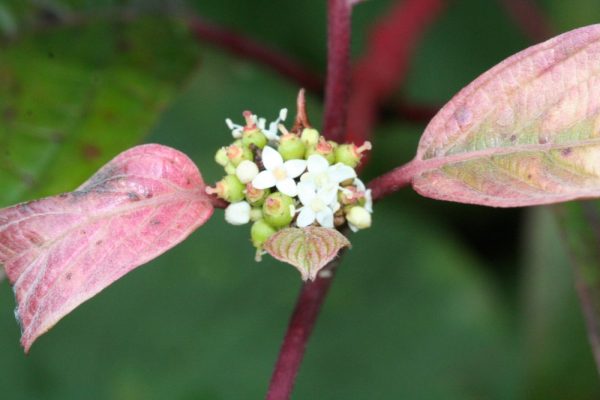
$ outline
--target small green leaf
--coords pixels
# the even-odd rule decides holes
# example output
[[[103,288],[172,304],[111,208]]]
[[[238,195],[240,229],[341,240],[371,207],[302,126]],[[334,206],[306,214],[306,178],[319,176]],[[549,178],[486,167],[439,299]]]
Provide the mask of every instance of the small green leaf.
[[[305,228],[287,228],[279,231],[268,239],[264,246],[264,248],[270,255],[279,260],[293,265],[301,274],[303,280],[314,280],[321,269],[338,254],[339,250],[345,247],[350,247],[350,243],[346,237],[336,230],[327,228],[313,226]]]

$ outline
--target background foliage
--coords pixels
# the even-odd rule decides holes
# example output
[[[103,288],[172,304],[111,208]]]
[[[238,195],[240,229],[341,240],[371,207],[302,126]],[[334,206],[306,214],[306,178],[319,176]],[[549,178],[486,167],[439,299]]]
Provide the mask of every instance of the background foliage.
[[[524,399],[591,399],[600,397],[600,388],[573,286],[572,272],[550,208],[503,210],[435,202],[406,190],[377,204],[373,228],[351,237],[354,247],[347,255],[319,321],[298,379],[295,398]],[[0,50],[0,206],[71,189],[116,153],[140,141],[167,144],[186,152],[199,166],[208,183],[219,179],[219,168],[212,160],[215,149],[231,140],[223,120],[229,116],[241,121],[241,111],[248,108],[272,119],[282,106],[293,107],[298,87],[263,66],[240,59],[203,41],[194,41],[181,21],[166,20],[163,1],[21,1],[13,0],[0,3],[0,29],[5,35]],[[227,226],[218,210],[214,219],[178,247],[121,280],[65,318],[24,356],[18,342],[19,332],[13,316],[14,298],[7,282],[0,283],[0,392],[11,399],[214,399],[262,397],[300,284],[296,270],[269,259],[255,265],[247,229]],[[405,83],[395,94],[413,102],[439,105],[483,71],[530,43],[499,1],[454,0],[418,45]],[[323,2],[198,0],[190,3],[168,2],[168,12],[175,16],[183,5],[214,22],[274,46],[321,74],[325,65],[325,7]],[[373,158],[366,173],[370,178],[412,158],[424,125],[407,123],[390,112],[375,130]],[[591,0],[546,0],[539,3],[557,33],[598,21],[600,5]],[[393,1],[371,0],[355,8],[353,53],[358,57],[364,50],[369,29]],[[309,96],[311,117],[318,127],[321,99]],[[57,21],[75,11],[87,17],[68,21],[68,28],[56,28]]]

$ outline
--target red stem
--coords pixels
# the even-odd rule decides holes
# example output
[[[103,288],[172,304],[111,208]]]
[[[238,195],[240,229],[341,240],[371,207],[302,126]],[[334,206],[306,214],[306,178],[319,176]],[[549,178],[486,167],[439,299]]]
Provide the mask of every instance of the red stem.
[[[379,200],[384,197],[406,186],[411,183],[413,176],[420,171],[423,167],[421,162],[413,160],[413,161],[396,168],[389,172],[376,178],[369,183],[368,186],[372,191],[372,195],[373,201]]]
[[[274,370],[267,395],[267,400],[286,400],[290,398],[297,373],[301,364],[308,340],[311,334],[318,315],[332,281],[334,270],[339,262],[339,257],[323,269],[314,282],[310,282],[303,285],[288,327]],[[328,0],[328,55],[327,80],[325,98],[324,131],[330,139],[339,140],[345,135],[347,92],[349,86],[350,68],[349,55],[350,33],[350,19],[353,2],[349,0]]]
[[[266,400],[280,400],[289,399],[292,392],[296,376],[304,354],[308,340],[328,291],[332,282],[334,270],[337,265],[333,262],[325,268],[329,273],[324,274],[321,272],[315,281],[305,283],[301,290],[285,336],[267,394]]]
[[[379,107],[404,81],[410,65],[410,56],[426,30],[440,14],[446,3],[446,0],[405,0],[394,4],[385,17],[378,21],[370,33],[367,50],[358,62],[354,70],[348,116],[348,134],[346,140],[357,144],[361,144],[370,138],[374,126],[377,120]],[[400,108],[398,111],[414,111],[414,107],[410,110]]]
[[[343,141],[346,131],[347,109],[351,72],[350,60],[351,14],[352,2],[348,0],[328,0],[328,53],[327,76],[325,95],[324,118],[324,135],[329,139],[336,141]]]
[[[214,44],[228,51],[237,56],[252,60],[269,67],[283,76],[291,80],[301,87],[316,93],[320,93],[322,89],[322,77],[304,67],[297,61],[263,44],[248,38],[230,30],[209,22],[198,16],[188,18],[187,22],[190,29],[198,39]]]

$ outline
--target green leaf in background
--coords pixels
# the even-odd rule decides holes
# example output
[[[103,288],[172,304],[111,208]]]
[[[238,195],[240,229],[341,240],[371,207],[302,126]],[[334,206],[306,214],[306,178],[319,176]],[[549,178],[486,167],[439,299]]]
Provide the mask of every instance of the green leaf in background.
[[[71,190],[86,179],[99,166],[122,150],[135,144],[151,129],[161,111],[197,63],[198,49],[184,25],[165,19],[147,17],[131,23],[115,22],[92,22],[83,26],[43,30],[4,44],[0,49],[0,185],[0,205],[7,205],[22,200]]]

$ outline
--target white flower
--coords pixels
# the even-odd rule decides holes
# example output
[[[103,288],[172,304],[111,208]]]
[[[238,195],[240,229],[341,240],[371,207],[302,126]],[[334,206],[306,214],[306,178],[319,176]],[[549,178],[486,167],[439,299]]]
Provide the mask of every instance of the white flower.
[[[289,160],[284,163],[281,154],[269,146],[265,146],[262,151],[262,160],[265,170],[260,172],[252,181],[252,186],[258,189],[267,189],[275,186],[279,192],[294,198],[297,194],[297,186],[294,179],[302,174],[306,168],[307,161],[297,159]]]
[[[269,124],[269,128],[266,128],[266,122],[265,118],[259,118],[257,121],[257,125],[265,135],[268,140],[275,141],[279,140],[278,132],[279,132],[278,125],[286,119],[287,115],[287,109],[283,107],[280,111],[277,119]]]
[[[258,175],[259,171],[258,166],[253,162],[248,160],[244,160],[236,167],[236,175],[241,182],[245,184],[250,182]]]
[[[242,225],[248,223],[250,220],[251,207],[245,200],[240,202],[232,203],[225,209],[225,220],[229,223],[233,225]]]
[[[323,189],[318,189],[314,183],[310,182],[300,182],[298,185],[298,197],[303,205],[296,221],[298,227],[303,228],[308,226],[316,220],[322,227],[330,228],[334,227],[333,220],[334,222],[333,214],[339,207],[336,197],[337,192]]]
[[[351,208],[346,217],[349,226],[352,231],[355,232],[361,229],[365,229],[370,227],[372,222],[371,213],[364,208],[359,206],[356,206]]]
[[[265,135],[268,139],[276,141],[279,140],[278,133],[278,125],[286,119],[287,115],[287,109],[283,107],[280,111],[277,119],[269,124],[268,129],[266,126],[266,118],[260,118],[256,115],[245,111],[244,116],[246,119],[246,126],[251,126],[256,125]],[[241,125],[233,123],[231,119],[227,118],[225,121],[227,126],[232,132],[232,136],[236,139],[241,138],[245,127]]]
[[[372,209],[373,202],[372,198],[371,189],[366,189],[366,188],[365,184],[359,179],[355,177],[354,184],[357,188],[359,190],[364,193],[365,199],[365,203],[364,207],[369,213],[373,213],[373,207]]]
[[[349,179],[356,178],[356,173],[353,168],[341,163],[340,162],[330,167],[328,162],[323,156],[317,155],[311,155],[307,161],[307,167],[308,171],[300,177],[301,182],[312,182],[318,190],[326,191],[328,196],[335,195],[340,187],[340,183]]]

